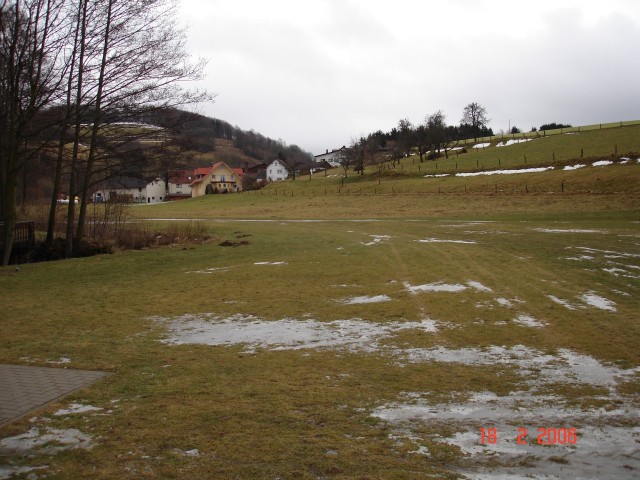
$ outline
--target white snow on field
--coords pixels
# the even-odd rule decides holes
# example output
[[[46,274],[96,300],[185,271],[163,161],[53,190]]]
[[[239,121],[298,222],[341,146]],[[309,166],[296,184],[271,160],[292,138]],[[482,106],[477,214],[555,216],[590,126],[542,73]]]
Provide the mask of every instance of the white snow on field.
[[[437,283],[426,284],[414,286],[406,282],[404,284],[405,289],[409,292],[415,294],[422,292],[444,292],[455,293],[463,291],[469,288],[465,285],[457,284],[444,284],[439,282]]]
[[[593,167],[605,166],[613,164],[613,162],[608,160],[600,160],[602,161],[597,161],[592,164]]]
[[[586,167],[586,165],[584,164],[575,164],[577,165],[570,166],[566,166],[562,169],[565,171],[570,171],[575,170]]]
[[[451,175],[449,174],[429,174],[424,176],[426,177],[424,178],[438,178],[447,177]]]
[[[475,145],[471,148],[478,149],[482,149],[490,146],[492,144],[488,143],[480,143]]]
[[[367,246],[372,246],[380,244],[385,242],[391,239],[392,237],[388,235],[370,235],[370,237],[374,239],[372,241],[367,243],[361,242],[362,245]]]
[[[400,351],[410,363],[436,362],[483,366],[502,366],[515,368],[528,387],[502,396],[490,391],[461,392],[460,399],[442,403],[429,401],[432,392],[402,392],[397,400],[372,409],[371,415],[391,425],[394,438],[405,439],[418,446],[428,440],[459,446],[470,460],[469,468],[482,468],[482,476],[464,469],[461,473],[470,478],[510,479],[521,478],[566,478],[566,468],[571,470],[571,478],[631,478],[628,473],[640,470],[640,459],[637,442],[640,437],[640,428],[637,424],[637,407],[616,392],[618,385],[640,373],[640,367],[626,370],[600,362],[592,357],[563,349],[553,356],[521,344],[509,348],[500,346],[452,349],[444,347]],[[542,392],[559,383],[591,386],[608,390],[608,396],[593,399],[611,398],[614,404],[609,406],[579,407],[559,395],[550,395]],[[540,426],[553,430],[554,442],[546,449],[537,443]],[[480,427],[497,429],[498,442],[481,444]],[[444,423],[451,434],[443,437],[436,427]],[[576,443],[567,441],[570,427],[574,429]],[[484,462],[488,457],[500,460],[493,467]],[[515,440],[524,433],[527,441],[520,444]],[[564,459],[560,464],[552,458]]]
[[[343,303],[346,305],[353,305],[362,304],[377,303],[386,302],[391,300],[390,296],[384,295],[379,295],[375,296],[361,296],[350,298],[341,303]]]
[[[38,467],[18,466],[0,466],[0,480],[8,479],[14,476],[26,474],[34,471],[35,470],[46,468],[42,466]],[[25,478],[41,478],[36,475],[32,474]]]
[[[538,232],[549,233],[599,233],[606,234],[609,232],[595,229],[558,229],[538,228],[533,229]]]
[[[470,280],[467,283],[469,286],[479,291],[488,292],[492,292],[492,289],[486,286],[479,282]]]
[[[5,438],[0,440],[0,451],[8,451],[20,454],[26,454],[33,451],[37,451],[37,453],[46,455],[55,454],[62,451],[81,448],[82,449],[90,449],[92,446],[91,442],[92,438],[76,429],[61,429],[47,428],[42,432],[37,428],[32,428],[26,433],[11,437]]]
[[[575,307],[565,300],[559,298],[552,295],[547,295],[547,297],[557,304],[561,305],[570,310],[574,310],[577,308]]]
[[[542,172],[546,171],[554,169],[553,165],[548,167],[541,167],[521,169],[494,170],[489,171],[477,172],[467,172],[457,173],[456,176],[461,177],[467,177],[489,175],[508,175],[513,174],[536,173]]]
[[[230,267],[211,267],[213,268],[208,268],[204,270],[192,271],[185,272],[188,274],[203,274],[208,275],[213,274],[217,272],[224,272],[228,271],[232,268]]]
[[[587,305],[602,310],[616,312],[615,303],[605,298],[600,296],[593,292],[586,292],[577,298],[585,304],[583,305],[576,305],[552,295],[547,295],[548,298],[570,310],[575,310],[578,308],[585,308]]]
[[[255,262],[254,265],[263,266],[270,266],[287,265],[287,262],[281,261],[277,261],[273,262]]]
[[[52,414],[55,416],[63,416],[67,415],[78,414],[103,410],[103,408],[93,406],[89,405],[75,404],[75,403],[70,405],[68,409],[60,409]]]
[[[514,318],[513,322],[520,325],[533,328],[540,328],[546,325],[535,318],[528,315],[521,314]]]
[[[593,292],[587,292],[580,297],[580,299],[589,305],[602,310],[610,311],[615,312],[616,310],[615,303],[605,298],[601,297]]]
[[[534,140],[530,138],[526,138],[524,139],[511,139],[505,142],[498,143],[495,147],[504,147],[516,144],[527,142],[532,140]]]
[[[171,334],[162,343],[175,345],[188,344],[201,344],[215,346],[230,346],[242,344],[247,345],[247,351],[251,352],[258,348],[267,348],[273,350],[282,350],[344,348],[354,351],[375,351],[379,349],[378,341],[404,330],[414,329],[429,332],[438,332],[438,322],[427,318],[419,322],[400,322],[376,323],[355,319],[326,322],[311,320],[284,319],[275,321],[269,321],[250,315],[236,315],[229,317],[223,317],[213,314],[187,315],[170,319],[156,317],[152,319],[165,325]]]
[[[446,239],[431,238],[427,239],[417,240],[418,243],[444,243],[465,244],[474,244],[478,243],[476,241],[466,240],[454,240]]]

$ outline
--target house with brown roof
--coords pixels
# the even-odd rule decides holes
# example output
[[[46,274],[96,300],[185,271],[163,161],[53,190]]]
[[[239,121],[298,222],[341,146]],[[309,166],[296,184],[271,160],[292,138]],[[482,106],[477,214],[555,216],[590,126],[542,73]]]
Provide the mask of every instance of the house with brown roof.
[[[167,199],[171,201],[176,200],[191,198],[191,184],[196,178],[193,170],[177,170],[169,173],[167,187]]]
[[[242,191],[242,184],[243,170],[240,168],[232,168],[223,162],[217,162],[212,167],[206,168],[199,168],[194,171],[195,180],[190,183],[192,197],[198,197],[206,194],[238,192]]]

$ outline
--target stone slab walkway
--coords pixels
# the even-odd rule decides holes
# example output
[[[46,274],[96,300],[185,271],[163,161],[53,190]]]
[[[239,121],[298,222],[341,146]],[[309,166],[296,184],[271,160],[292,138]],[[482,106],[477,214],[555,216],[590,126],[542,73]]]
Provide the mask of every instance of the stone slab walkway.
[[[105,372],[17,365],[0,364],[0,426],[12,422],[34,410],[86,386],[109,374]]]

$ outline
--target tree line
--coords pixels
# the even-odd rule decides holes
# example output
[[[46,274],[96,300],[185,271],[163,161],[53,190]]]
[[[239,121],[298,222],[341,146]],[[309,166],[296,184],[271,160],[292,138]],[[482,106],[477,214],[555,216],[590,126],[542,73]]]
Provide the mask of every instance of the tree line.
[[[440,110],[426,116],[423,122],[415,126],[407,119],[401,119],[396,127],[386,133],[379,131],[352,140],[348,148],[342,149],[339,161],[343,168],[346,177],[349,168],[363,175],[365,166],[370,165],[376,166],[381,174],[389,161],[394,165],[402,158],[414,152],[418,154],[421,162],[438,158],[443,154],[448,157],[448,152],[463,140],[493,135],[492,129],[487,126],[489,121],[485,107],[473,101],[464,108],[462,117],[458,125],[447,125],[444,113]]]
[[[58,194],[65,190],[71,199],[79,197],[79,204],[69,201],[66,222],[65,255],[70,258],[83,237],[90,188],[106,178],[128,171],[135,165],[158,163],[169,154],[165,147],[170,137],[165,131],[143,125],[156,111],[213,99],[208,92],[183,89],[182,82],[202,78],[205,60],[191,61],[186,50],[185,32],[176,22],[177,0],[0,0],[0,219],[3,223],[4,266],[9,262],[16,218],[16,192],[20,176],[31,161],[43,158],[54,165],[53,188],[45,243],[53,242]]]

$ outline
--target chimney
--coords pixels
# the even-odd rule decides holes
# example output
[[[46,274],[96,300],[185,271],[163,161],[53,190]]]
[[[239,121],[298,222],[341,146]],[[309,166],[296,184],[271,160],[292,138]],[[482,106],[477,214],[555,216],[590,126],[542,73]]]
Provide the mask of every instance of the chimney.
[[[329,152],[328,148],[327,150],[326,148],[326,154],[330,153]]]

